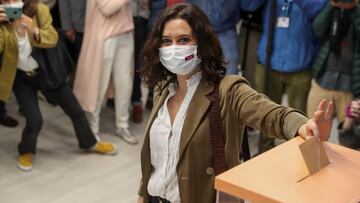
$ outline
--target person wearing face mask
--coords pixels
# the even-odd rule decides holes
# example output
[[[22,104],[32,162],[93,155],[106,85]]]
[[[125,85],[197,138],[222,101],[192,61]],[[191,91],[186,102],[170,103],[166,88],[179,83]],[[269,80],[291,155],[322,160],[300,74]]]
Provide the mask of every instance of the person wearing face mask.
[[[225,76],[226,68],[220,43],[206,16],[203,11],[194,5],[186,3],[181,3],[166,9],[156,21],[153,29],[148,38],[142,51],[142,73],[144,80],[149,86],[154,88],[154,104],[145,133],[144,141],[141,153],[141,162],[142,180],[140,185],[138,202],[153,203],[165,202],[180,203],[211,203],[215,202],[214,180],[216,175],[240,163],[239,154],[245,126],[251,127],[276,136],[282,139],[290,139],[298,135],[304,138],[315,136],[322,140],[327,140],[332,124],[331,116],[332,110],[332,102],[322,101],[314,118],[309,119],[296,110],[276,104],[263,95],[258,93],[250,87],[248,82],[241,76]],[[217,118],[219,122],[212,122]]]
[[[58,104],[71,119],[79,143],[79,147],[85,150],[103,154],[114,154],[116,151],[116,145],[106,142],[98,140],[92,132],[84,113],[70,88],[67,84],[60,85],[58,88],[49,90],[42,87],[41,84],[42,73],[39,69],[39,64],[31,55],[34,48],[40,48],[45,49],[55,47],[59,36],[52,25],[52,19],[50,15],[49,8],[35,0],[24,0],[24,2],[17,0],[0,0],[0,3],[6,12],[0,11],[0,52],[2,61],[0,75],[0,100],[6,101],[13,90],[20,107],[25,117],[26,122],[18,148],[20,154],[17,165],[20,170],[29,171],[33,169],[33,160],[36,150],[37,140],[42,126],[43,120],[40,110],[37,97],[37,93],[41,91],[48,101]]]

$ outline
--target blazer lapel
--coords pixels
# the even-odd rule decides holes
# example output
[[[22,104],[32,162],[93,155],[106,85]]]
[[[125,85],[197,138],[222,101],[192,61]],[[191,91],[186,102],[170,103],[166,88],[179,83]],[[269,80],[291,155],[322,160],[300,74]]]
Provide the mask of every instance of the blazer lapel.
[[[181,135],[179,157],[179,164],[181,160],[186,147],[191,139],[194,135],[203,117],[207,115],[206,113],[211,103],[207,97],[213,90],[214,86],[212,85],[207,84],[207,83],[203,78],[200,82],[198,87],[193,97],[187,110],[187,115],[186,115]]]

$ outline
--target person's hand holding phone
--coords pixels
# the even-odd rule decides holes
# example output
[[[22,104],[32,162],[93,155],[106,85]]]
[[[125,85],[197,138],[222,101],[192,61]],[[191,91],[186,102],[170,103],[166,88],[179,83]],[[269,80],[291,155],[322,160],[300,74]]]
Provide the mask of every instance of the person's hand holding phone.
[[[76,31],[73,29],[65,31],[65,33],[64,33],[67,39],[71,42],[75,42],[76,38]]]
[[[34,23],[33,20],[29,17],[23,14],[20,19],[21,25],[25,27],[26,29],[32,33],[34,33],[34,34],[38,32],[37,29],[37,28]]]
[[[1,24],[2,22],[6,22],[10,20],[9,19],[6,14],[5,11],[4,7],[2,6],[4,5],[0,5],[0,20]]]
[[[20,19],[20,21],[21,25],[25,27],[26,30],[32,33],[33,33],[35,40],[39,42],[40,40],[39,30],[36,26],[33,20],[29,17],[23,14]]]
[[[346,0],[348,1],[342,0],[331,0],[332,5],[341,9],[352,9],[356,7],[359,3],[359,0]]]

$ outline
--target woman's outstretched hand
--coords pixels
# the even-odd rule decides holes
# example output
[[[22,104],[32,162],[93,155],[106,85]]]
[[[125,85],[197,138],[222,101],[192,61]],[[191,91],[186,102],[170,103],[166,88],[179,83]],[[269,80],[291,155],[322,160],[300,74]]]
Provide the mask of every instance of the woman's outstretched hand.
[[[317,139],[323,141],[327,141],[330,135],[331,130],[332,126],[333,106],[333,102],[331,101],[329,102],[325,100],[322,100],[318,106],[316,113],[315,111],[314,117],[310,119],[307,123],[300,127],[297,134],[305,139],[307,139],[313,136],[317,137]]]

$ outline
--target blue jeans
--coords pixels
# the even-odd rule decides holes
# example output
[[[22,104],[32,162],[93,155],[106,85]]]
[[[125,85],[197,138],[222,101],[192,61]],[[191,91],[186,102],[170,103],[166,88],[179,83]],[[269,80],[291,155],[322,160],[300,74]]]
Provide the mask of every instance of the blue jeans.
[[[227,31],[217,33],[217,35],[220,41],[224,54],[224,55],[226,62],[228,62],[226,75],[227,74],[235,74],[237,75],[239,71],[238,68],[239,63],[240,59],[240,53],[238,43],[238,39],[236,31],[236,30],[235,26],[233,29],[225,30]]]

